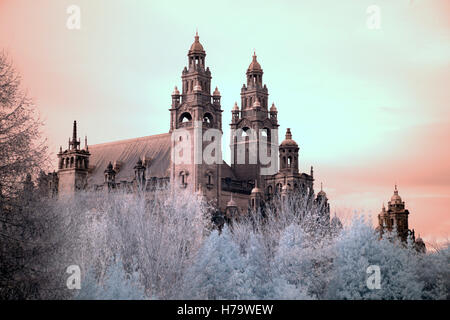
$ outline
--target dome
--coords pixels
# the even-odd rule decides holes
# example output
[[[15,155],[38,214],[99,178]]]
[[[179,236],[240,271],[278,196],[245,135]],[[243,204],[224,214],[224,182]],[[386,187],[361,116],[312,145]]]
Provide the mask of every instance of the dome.
[[[259,189],[259,188],[255,186],[252,190],[251,192],[252,194],[257,193],[262,193],[261,189]]]
[[[323,186],[321,182],[321,189],[319,193],[318,191],[317,197],[321,197],[326,198],[327,196],[325,192],[323,190]]]
[[[298,144],[292,139],[292,135],[290,129],[291,128],[287,128],[285,139],[286,140],[283,140],[280,146],[298,147]]]
[[[254,53],[252,61],[248,68],[248,71],[262,71],[261,65],[258,63],[256,54]]]
[[[234,107],[233,105],[232,111],[239,111],[239,108],[237,102],[235,102]]]
[[[401,198],[398,194],[397,186],[395,186],[395,188],[393,196],[391,198],[391,203],[402,203],[402,199]]]
[[[198,32],[196,32],[195,39],[194,43],[192,44],[190,48],[189,53],[205,53],[204,49],[199,40]]]
[[[172,94],[173,95],[180,95],[180,93],[176,85]]]
[[[270,109],[270,112],[277,112],[277,109],[274,103],[272,103],[272,105]]]
[[[213,91],[213,96],[220,96],[220,90],[219,92],[217,85],[214,92]]]
[[[232,193],[229,201],[227,204],[227,207],[237,207],[237,205],[235,201],[233,200]]]

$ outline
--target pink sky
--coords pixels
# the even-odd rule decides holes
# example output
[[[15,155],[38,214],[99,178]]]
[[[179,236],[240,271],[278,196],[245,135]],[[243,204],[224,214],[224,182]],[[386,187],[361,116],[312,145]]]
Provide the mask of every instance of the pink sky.
[[[427,241],[442,240],[450,235],[450,154],[448,143],[450,136],[450,0],[351,1],[293,1],[212,3],[206,0],[193,3],[128,1],[0,0],[0,48],[7,51],[22,76],[24,86],[35,101],[45,122],[51,150],[56,152],[60,145],[66,146],[73,120],[78,120],[80,135],[87,134],[91,144],[168,132],[170,95],[175,85],[180,85],[181,72],[186,63],[186,55],[197,27],[207,54],[206,61],[212,72],[214,86],[218,85],[222,95],[224,138],[223,145],[226,149],[231,108],[237,100],[254,47],[264,71],[264,81],[269,88],[270,98],[279,107],[280,141],[287,127],[291,128],[301,152],[300,169],[307,172],[312,164],[315,168],[316,188],[322,180],[333,210],[343,217],[354,211],[369,213],[374,219],[383,205],[391,196],[396,182],[410,212],[410,226]],[[81,8],[81,30],[66,29],[67,7],[73,3]],[[373,3],[381,8],[381,30],[368,30],[366,8]],[[228,150],[224,150],[225,161],[229,156]]]

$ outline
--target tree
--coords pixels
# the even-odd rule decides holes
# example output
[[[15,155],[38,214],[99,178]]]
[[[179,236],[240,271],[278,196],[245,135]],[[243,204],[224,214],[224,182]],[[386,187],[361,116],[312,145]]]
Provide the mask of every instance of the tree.
[[[334,261],[333,272],[334,274],[328,290],[328,299],[335,299],[421,299],[422,295],[423,285],[416,273],[418,254],[411,242],[407,245],[400,241],[395,231],[391,233],[385,233],[382,239],[378,239],[378,235],[368,221],[361,217],[353,219],[352,225],[343,230],[336,242],[335,247],[336,257]],[[380,288],[370,288],[367,284],[369,266],[378,266],[380,270]]]
[[[197,256],[195,261],[191,267],[186,271],[183,284],[182,298],[187,299],[238,299],[251,298],[251,290],[244,284],[245,280],[244,268],[245,264],[243,258],[240,254],[238,246],[233,242],[229,228],[225,226],[221,234],[215,229],[205,241]]]
[[[20,77],[5,53],[0,53],[0,257],[0,299],[32,298],[38,296],[36,285],[37,279],[39,279],[37,263],[44,253],[41,246],[35,243],[36,238],[43,230],[39,229],[42,225],[31,213],[35,209],[32,179],[46,163],[47,157],[47,148],[45,142],[41,138],[41,128],[42,124],[38,118],[35,105],[22,90]]]

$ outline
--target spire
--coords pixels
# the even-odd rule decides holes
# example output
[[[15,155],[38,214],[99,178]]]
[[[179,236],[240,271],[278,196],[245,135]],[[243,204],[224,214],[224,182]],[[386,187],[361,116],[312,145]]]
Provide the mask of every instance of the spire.
[[[287,128],[285,138],[286,140],[290,140],[292,139],[292,135],[290,129],[291,128]]]
[[[86,136],[85,134],[85,150],[88,151],[87,134]]]
[[[310,176],[313,177],[313,166],[311,166],[310,172]]]
[[[323,183],[321,181],[321,191],[323,191]]]
[[[76,142],[77,138],[77,124],[75,119],[73,126],[73,132],[72,141],[75,142]]]
[[[230,195],[230,199],[228,203],[227,202],[227,207],[237,207],[236,203],[233,199],[233,194],[231,191]]]

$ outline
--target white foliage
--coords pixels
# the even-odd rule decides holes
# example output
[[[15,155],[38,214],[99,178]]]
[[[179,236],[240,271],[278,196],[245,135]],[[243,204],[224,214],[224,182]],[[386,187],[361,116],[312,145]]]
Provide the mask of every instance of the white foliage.
[[[245,279],[244,268],[245,264],[237,246],[232,239],[228,227],[225,227],[220,235],[217,230],[213,231],[205,241],[197,256],[193,265],[187,270],[183,285],[184,299],[240,299],[251,294],[249,289],[244,286]]]
[[[396,239],[396,234],[386,235],[379,241],[378,235],[364,218],[355,218],[350,227],[346,228],[336,242],[336,257],[334,263],[334,276],[329,288],[328,297],[334,299],[420,299],[423,286],[414,271],[417,261],[417,254],[411,246],[406,247]],[[372,265],[378,265],[381,270],[381,289],[369,289],[367,285],[367,268]]]
[[[103,277],[99,279],[95,276],[95,273],[92,268],[83,279],[81,288],[75,298],[79,300],[140,300],[146,298],[145,290],[141,283],[137,272],[126,272],[124,268],[122,260],[118,259],[116,262],[112,262],[108,267]]]

